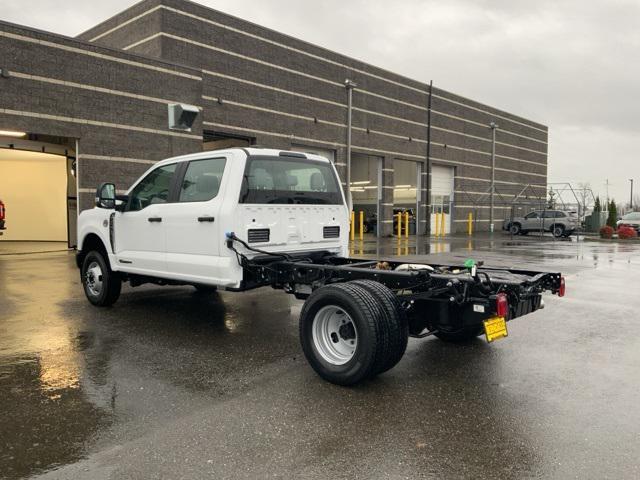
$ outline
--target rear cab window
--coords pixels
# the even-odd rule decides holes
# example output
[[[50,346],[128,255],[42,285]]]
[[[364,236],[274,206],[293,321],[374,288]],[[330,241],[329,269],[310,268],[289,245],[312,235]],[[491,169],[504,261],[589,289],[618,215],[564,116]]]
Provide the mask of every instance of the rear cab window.
[[[297,157],[271,156],[249,156],[247,160],[239,202],[247,204],[312,204],[343,205],[343,200],[340,185],[333,169],[329,162]]]

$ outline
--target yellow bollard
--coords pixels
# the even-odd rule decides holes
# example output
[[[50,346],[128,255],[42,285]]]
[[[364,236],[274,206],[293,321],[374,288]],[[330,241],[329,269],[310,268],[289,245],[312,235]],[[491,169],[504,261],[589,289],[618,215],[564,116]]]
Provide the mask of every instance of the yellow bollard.
[[[408,238],[409,234],[409,212],[405,212],[405,237]]]
[[[350,226],[350,239],[353,241],[355,238],[355,212],[353,211],[351,211]]]
[[[443,213],[441,213],[441,236],[445,237],[445,214]]]
[[[468,214],[468,234],[470,237],[473,233],[473,215],[470,211]]]
[[[400,239],[402,234],[402,220],[401,215],[402,215],[399,211],[396,216],[397,226],[397,235],[398,239]]]
[[[363,240],[364,226],[364,211],[360,211],[359,214],[359,228],[360,226],[359,236],[360,240]]]

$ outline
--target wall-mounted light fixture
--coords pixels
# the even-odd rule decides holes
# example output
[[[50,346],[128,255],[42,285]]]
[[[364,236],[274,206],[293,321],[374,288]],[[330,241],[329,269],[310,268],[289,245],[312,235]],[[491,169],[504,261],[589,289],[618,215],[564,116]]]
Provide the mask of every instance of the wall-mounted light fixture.
[[[192,127],[199,112],[199,108],[197,106],[184,104],[168,104],[168,127],[172,130],[177,130],[190,132]]]

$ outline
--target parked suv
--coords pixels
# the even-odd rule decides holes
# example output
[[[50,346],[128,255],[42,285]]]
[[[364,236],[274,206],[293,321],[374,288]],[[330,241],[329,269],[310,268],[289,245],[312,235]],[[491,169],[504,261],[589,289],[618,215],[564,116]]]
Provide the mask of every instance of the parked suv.
[[[619,220],[617,222],[617,227],[624,226],[629,226],[633,228],[640,233],[640,212],[630,212],[625,215]]]
[[[576,213],[571,211],[553,210],[535,210],[522,217],[515,217],[512,219],[506,219],[503,224],[503,229],[515,235],[521,234],[525,235],[530,231],[547,231],[552,233],[556,237],[569,236],[580,227],[580,221]]]

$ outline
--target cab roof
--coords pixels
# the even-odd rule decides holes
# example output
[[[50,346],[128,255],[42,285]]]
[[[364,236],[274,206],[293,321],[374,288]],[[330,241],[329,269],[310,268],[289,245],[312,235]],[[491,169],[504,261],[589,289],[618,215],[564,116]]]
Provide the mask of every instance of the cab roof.
[[[283,157],[308,159],[330,163],[328,159],[319,155],[311,153],[257,147],[238,147],[215,150],[211,150],[173,157],[157,162],[154,166],[172,163],[196,160],[209,158],[213,155],[219,155],[231,153],[241,153],[245,156],[264,156]]]

